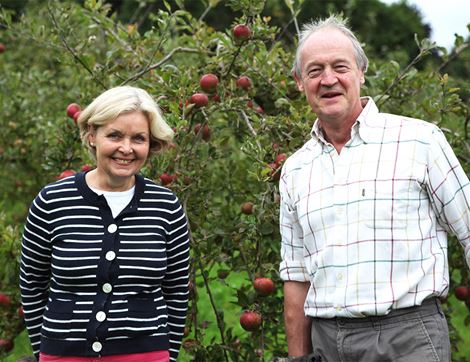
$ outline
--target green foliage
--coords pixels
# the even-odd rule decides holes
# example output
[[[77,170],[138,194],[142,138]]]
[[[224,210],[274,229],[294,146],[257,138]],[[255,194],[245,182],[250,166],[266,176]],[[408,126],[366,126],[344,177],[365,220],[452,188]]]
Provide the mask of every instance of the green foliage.
[[[286,355],[286,345],[282,320],[282,285],[278,273],[280,238],[278,228],[278,189],[274,161],[279,153],[291,154],[306,141],[314,118],[290,75],[294,43],[278,41],[285,28],[283,23],[264,16],[263,2],[229,1],[225,10],[239,15],[227,29],[216,30],[203,20],[222,4],[216,1],[202,2],[207,12],[197,19],[188,9],[198,2],[169,2],[147,13],[145,0],[131,23],[123,23],[110,4],[94,0],[86,0],[82,6],[74,2],[29,3],[19,20],[2,8],[0,40],[8,46],[0,56],[0,125],[0,159],[4,167],[0,170],[1,202],[9,206],[8,214],[0,220],[0,261],[5,264],[2,288],[8,291],[18,304],[17,279],[20,228],[11,225],[22,225],[29,204],[41,187],[52,181],[65,169],[79,170],[92,161],[81,144],[75,123],[64,113],[68,104],[74,102],[84,106],[105,89],[117,85],[129,84],[145,88],[158,100],[168,122],[176,131],[175,144],[148,162],[142,173],[158,182],[160,175],[165,172],[177,177],[169,186],[179,197],[190,219],[192,256],[191,271],[192,288],[187,337],[183,344],[182,360],[211,361],[251,361]],[[469,110],[460,97],[469,87],[463,83],[459,89],[452,77],[441,73],[437,62],[424,63],[437,49],[426,40],[416,42],[410,35],[415,59],[394,48],[396,58],[372,58],[364,94],[373,95],[383,110],[431,121],[443,128],[466,169],[470,158],[465,126]],[[217,74],[220,83],[205,108],[197,108],[187,101],[193,93],[200,92],[199,79],[205,73]],[[469,284],[460,246],[454,240],[448,249],[452,268],[452,286],[461,282]],[[237,322],[242,310],[256,310],[264,316],[261,328],[253,333],[244,331]],[[257,275],[273,278],[277,287],[276,293],[265,297],[256,294],[251,283]],[[274,13],[287,5],[290,22],[298,23],[297,14],[306,9],[307,1],[285,1],[284,5],[265,4]],[[248,40],[234,39],[231,28],[236,24],[248,24],[253,32]],[[355,16],[358,2],[329,1],[330,10],[344,10],[341,4],[348,3],[344,14]],[[0,320],[0,329],[12,337],[21,323],[16,315],[7,322]],[[242,75],[250,76],[253,84],[248,90],[237,88],[236,79]],[[210,127],[210,139],[194,132],[197,123]],[[243,214],[239,208],[247,200],[255,205],[253,214]],[[452,329],[452,339],[459,342],[459,329]],[[140,27],[139,13],[148,25]],[[419,40],[427,35],[417,31]]]

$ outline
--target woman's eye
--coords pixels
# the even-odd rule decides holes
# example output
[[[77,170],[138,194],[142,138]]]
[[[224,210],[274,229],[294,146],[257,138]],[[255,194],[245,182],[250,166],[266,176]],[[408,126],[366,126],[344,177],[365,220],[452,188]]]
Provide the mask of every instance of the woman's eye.
[[[141,143],[145,142],[146,140],[147,139],[143,136],[138,136],[134,137],[135,141]]]
[[[117,139],[121,138],[120,137],[120,135],[116,133],[112,133],[107,136],[107,137],[114,140]]]

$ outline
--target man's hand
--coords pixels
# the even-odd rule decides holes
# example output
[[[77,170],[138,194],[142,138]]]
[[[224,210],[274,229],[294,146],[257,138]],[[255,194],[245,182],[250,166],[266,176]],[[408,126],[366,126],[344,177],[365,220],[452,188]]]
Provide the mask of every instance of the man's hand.
[[[304,314],[304,305],[310,284],[309,282],[299,282],[289,281],[284,283],[284,316],[286,333],[288,345],[288,352],[289,356],[296,357],[305,356],[312,352],[311,335],[311,319]]]

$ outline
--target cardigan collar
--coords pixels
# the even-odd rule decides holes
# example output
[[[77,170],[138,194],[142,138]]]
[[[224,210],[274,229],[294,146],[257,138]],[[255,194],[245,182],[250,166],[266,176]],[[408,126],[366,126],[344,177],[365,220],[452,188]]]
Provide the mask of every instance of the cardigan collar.
[[[99,206],[107,205],[106,199],[102,195],[98,195],[90,189],[85,180],[86,172],[80,172],[75,175],[75,182],[78,189],[84,198],[86,200],[92,204]],[[133,211],[137,209],[138,202],[142,197],[144,192],[145,184],[144,177],[139,174],[135,174],[135,188],[134,195],[130,203],[126,209],[129,209]]]

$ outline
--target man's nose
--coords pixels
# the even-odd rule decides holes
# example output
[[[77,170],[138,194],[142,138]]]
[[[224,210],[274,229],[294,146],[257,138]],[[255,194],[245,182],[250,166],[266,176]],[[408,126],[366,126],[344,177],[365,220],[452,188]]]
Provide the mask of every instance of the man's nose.
[[[326,68],[323,72],[321,76],[321,84],[323,85],[330,86],[335,84],[338,80],[336,74],[333,69],[329,68]]]

